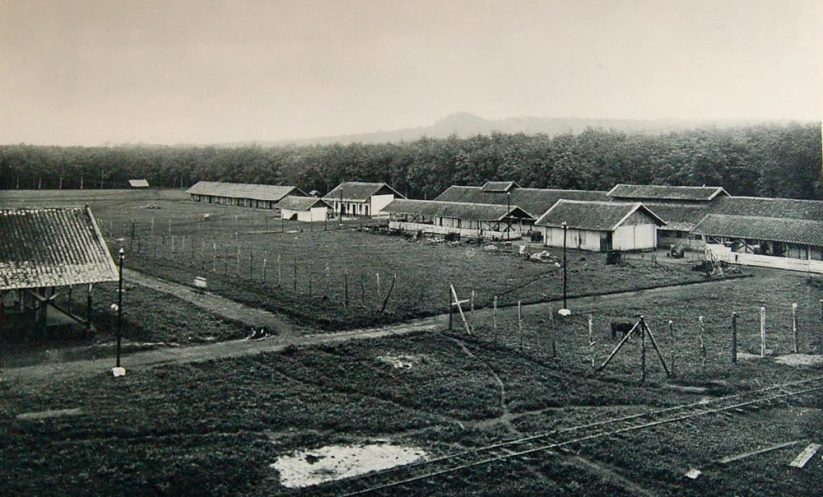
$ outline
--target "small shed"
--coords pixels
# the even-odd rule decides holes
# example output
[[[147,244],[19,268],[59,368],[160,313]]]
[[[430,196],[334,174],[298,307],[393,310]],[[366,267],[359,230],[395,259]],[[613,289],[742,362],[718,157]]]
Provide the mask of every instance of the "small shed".
[[[517,206],[420,200],[396,199],[383,209],[390,216],[390,227],[407,231],[421,231],[425,233],[442,234],[456,233],[462,236],[477,236],[494,239],[520,238],[524,224],[531,224],[534,220],[533,216]]]
[[[633,251],[655,249],[657,245],[657,229],[667,223],[641,203],[630,203],[560,200],[536,221],[535,225],[543,231],[545,246],[563,247],[565,234],[565,243],[568,248],[602,252],[613,250]]]
[[[287,196],[280,201],[277,206],[280,210],[281,218],[285,220],[295,220],[305,222],[325,221],[328,217],[329,210],[331,207],[328,202],[316,197],[309,197]]]
[[[91,328],[92,287],[98,283],[119,280],[119,273],[89,207],[79,208],[64,208],[0,210],[0,272],[0,329],[5,329],[4,323],[8,317],[21,318],[32,316],[37,324],[45,328],[48,318],[48,308],[55,309],[65,316]],[[84,318],[75,314],[72,304],[71,291],[76,286],[87,289],[85,298],[86,310]],[[68,298],[67,303],[60,306],[58,297],[63,291]]]
[[[145,179],[130,179],[128,181],[131,188],[142,189],[149,188],[149,184],[147,180]]]

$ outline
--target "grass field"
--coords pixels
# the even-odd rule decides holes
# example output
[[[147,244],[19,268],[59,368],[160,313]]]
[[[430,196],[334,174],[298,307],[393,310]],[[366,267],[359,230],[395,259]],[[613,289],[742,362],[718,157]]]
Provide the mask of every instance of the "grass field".
[[[285,350],[230,359],[129,370],[128,376],[115,379],[104,371],[86,378],[0,381],[0,455],[3,461],[0,488],[2,495],[295,495],[303,492],[281,486],[278,473],[269,467],[280,455],[329,445],[386,441],[418,447],[435,456],[552,430],[746,391],[823,374],[823,367],[786,367],[770,357],[731,363],[731,312],[739,312],[739,351],[759,354],[759,307],[767,308],[767,347],[778,356],[794,350],[790,304],[797,303],[798,347],[801,352],[820,353],[823,334],[820,312],[823,285],[802,275],[759,270],[751,277],[728,282],[692,285],[668,292],[650,292],[573,301],[571,317],[557,317],[558,302],[525,308],[520,323],[514,309],[479,311],[468,317],[475,330],[469,337],[459,329]],[[823,407],[819,393],[774,402],[758,410],[714,415],[577,444],[567,451],[547,453],[476,468],[414,487],[414,495],[816,495],[823,480],[823,465],[818,454],[802,471],[787,464],[805,444],[822,441]],[[469,246],[449,247],[348,230],[285,233],[244,234],[247,247],[349,266],[352,275],[376,269],[399,277],[389,317],[399,320],[444,308],[447,283],[454,277],[462,297],[474,288],[478,304],[486,304],[499,292],[503,303],[559,296],[557,269]],[[240,326],[174,299],[135,286],[125,293],[133,310],[128,322],[133,339],[191,344],[190,336],[236,337]],[[570,260],[570,294],[690,280],[695,274],[681,267],[637,261],[628,266],[607,266],[587,255],[575,254]],[[647,350],[648,380],[640,382],[639,340],[631,340],[602,373],[592,371],[591,356],[600,364],[614,348],[607,325],[614,319],[630,319],[644,314],[670,367],[671,351],[676,352],[674,377],[667,378],[652,349]],[[361,317],[348,318],[353,309],[334,310],[335,293],[307,295],[307,288],[287,298],[305,298],[292,317],[341,327],[354,325],[376,314],[377,300],[371,292]],[[276,284],[218,274],[208,277],[213,290],[258,305],[289,306],[264,302],[290,293]],[[129,220],[131,212],[188,212],[198,206],[159,197],[134,200],[105,200],[93,209],[104,218]],[[139,269],[188,283],[199,268],[133,252],[127,258]],[[798,446],[750,457],[724,467],[718,459],[794,440]],[[28,419],[20,414],[69,409],[66,415]],[[339,494],[349,489],[345,481],[318,489],[318,493]],[[161,209],[130,209],[141,202],[165,203]],[[706,470],[697,481],[684,478],[690,467]],[[589,344],[587,314],[592,313],[594,347]],[[410,367],[397,368],[386,358],[402,358]],[[101,296],[99,312],[103,315],[109,302]],[[112,288],[101,288],[100,295],[116,295]],[[110,326],[112,316],[106,315],[100,326]],[[698,316],[704,316],[702,340]]]

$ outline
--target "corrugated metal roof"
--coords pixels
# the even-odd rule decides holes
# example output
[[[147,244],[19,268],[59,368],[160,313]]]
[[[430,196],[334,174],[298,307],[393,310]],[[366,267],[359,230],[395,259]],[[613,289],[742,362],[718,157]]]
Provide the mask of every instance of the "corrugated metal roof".
[[[471,186],[451,186],[434,200],[440,201],[461,202],[505,205],[508,203],[519,206],[524,210],[536,216],[540,216],[553,206],[560,199],[570,200],[601,201],[607,201],[606,192],[598,191],[546,189],[524,188],[512,189],[509,200],[505,193],[483,191],[481,187]]]
[[[756,216],[709,214],[694,228],[694,233],[712,236],[789,243],[804,245],[823,246],[823,221]]]
[[[516,182],[512,181],[487,181],[481,188],[482,191],[487,192],[500,192],[505,193],[509,191],[514,188],[518,188],[519,186]]]
[[[717,196],[722,195],[728,196],[728,193],[721,187],[706,187],[654,185],[640,185],[618,184],[606,194],[611,198],[618,199],[628,199],[641,201],[646,200],[695,201],[700,201],[709,202]]]
[[[0,210],[0,290],[65,286],[118,280],[118,270],[100,233],[90,209],[86,208],[59,208]]]
[[[534,219],[534,217],[519,207],[512,204],[510,209],[504,205],[449,202],[422,200],[415,200],[395,199],[383,209],[384,213],[406,214],[432,216],[456,219],[486,221],[498,221],[508,217],[515,217],[525,219]]]
[[[343,201],[367,202],[373,195],[393,194],[397,198],[405,198],[404,196],[385,183],[351,182],[343,182],[322,198],[330,201],[339,201],[341,198],[341,192]]]
[[[751,216],[766,216],[776,218],[816,220],[823,220],[823,202],[819,201],[776,198],[744,197],[725,197],[717,200],[712,206],[710,210],[712,214]]]
[[[130,179],[128,181],[131,187],[136,188],[148,188],[149,186],[149,182],[145,179]]]
[[[648,202],[642,204],[651,210],[666,222],[666,230],[689,232],[710,212],[709,206],[705,205],[684,204],[662,203]]]
[[[535,226],[561,227],[564,222],[571,228],[595,231],[612,231],[618,228],[622,222],[637,210],[642,210],[659,225],[667,224],[653,212],[641,203],[601,202],[591,201],[580,201],[560,200],[536,221]]]
[[[276,204],[281,209],[285,209],[299,211],[307,211],[314,207],[322,207],[324,206],[330,208],[330,204],[322,199],[314,197],[308,197],[286,196]]]
[[[293,186],[264,185],[256,184],[228,183],[223,182],[200,181],[187,190],[188,194],[206,195],[220,197],[235,198],[278,202],[287,195],[306,196],[306,194],[299,189]]]

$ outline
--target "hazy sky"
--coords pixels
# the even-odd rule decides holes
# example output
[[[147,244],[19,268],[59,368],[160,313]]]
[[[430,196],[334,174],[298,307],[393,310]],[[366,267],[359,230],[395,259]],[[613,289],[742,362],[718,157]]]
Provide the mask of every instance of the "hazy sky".
[[[713,119],[742,118],[820,120],[823,113],[823,0],[269,0],[0,0],[0,144],[24,142],[37,144],[194,143],[271,140],[334,135],[428,125],[453,112],[463,111],[494,119],[521,116],[654,119],[659,118]]]

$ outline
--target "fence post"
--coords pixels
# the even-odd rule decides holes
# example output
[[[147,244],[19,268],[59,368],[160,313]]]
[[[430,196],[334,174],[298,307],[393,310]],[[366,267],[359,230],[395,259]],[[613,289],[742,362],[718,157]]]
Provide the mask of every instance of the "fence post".
[[[474,312],[475,292],[473,289],[471,292],[470,302],[471,322],[471,329],[473,333],[475,330],[474,323],[475,321],[474,316]]]
[[[295,256],[294,260],[293,273],[293,292],[297,293],[297,260]]]
[[[699,325],[700,329],[699,334],[700,349],[701,357],[701,367],[705,367],[706,361],[707,352],[706,351],[704,334],[705,332],[704,322],[704,318],[701,314],[698,319],[699,319]]]
[[[555,358],[557,357],[556,344],[556,340],[555,336],[556,334],[553,308],[551,307],[549,308],[550,324],[551,346],[552,348],[552,357]]]
[[[522,319],[521,302],[522,301],[518,300],[518,325],[519,343],[519,347],[521,351],[523,347],[523,338],[522,323]]]
[[[675,373],[676,350],[675,343],[676,345],[675,338],[673,327],[673,321],[669,320],[668,322],[670,334],[671,344],[671,349],[670,354],[671,358],[670,363],[671,361],[671,371],[672,377]]]
[[[641,336],[641,382],[645,382],[646,378],[646,333],[644,317],[642,315],[640,318],[640,327],[639,325]],[[702,321],[702,315],[701,318]]]
[[[344,308],[348,308],[348,272],[347,268],[344,268]]]
[[[799,353],[798,342],[797,316],[796,314],[797,308],[798,307],[797,303],[792,303],[792,323],[793,339],[794,353]]]
[[[497,308],[498,298],[495,294],[493,301],[493,336],[496,341],[497,321]]]
[[[761,358],[765,357],[766,351],[766,329],[765,325],[766,317],[766,308],[763,306],[761,306],[760,311],[760,327],[761,349]]]
[[[452,299],[451,288],[449,288],[448,291],[448,304],[449,326],[449,331],[453,331],[453,320]]]
[[[595,368],[595,349],[594,347],[595,343],[593,339],[593,314],[589,312],[587,321],[588,323],[588,330],[589,342],[591,358],[591,364],[592,368]]]
[[[737,363],[737,325],[738,313],[733,311],[732,316],[732,363]]]

